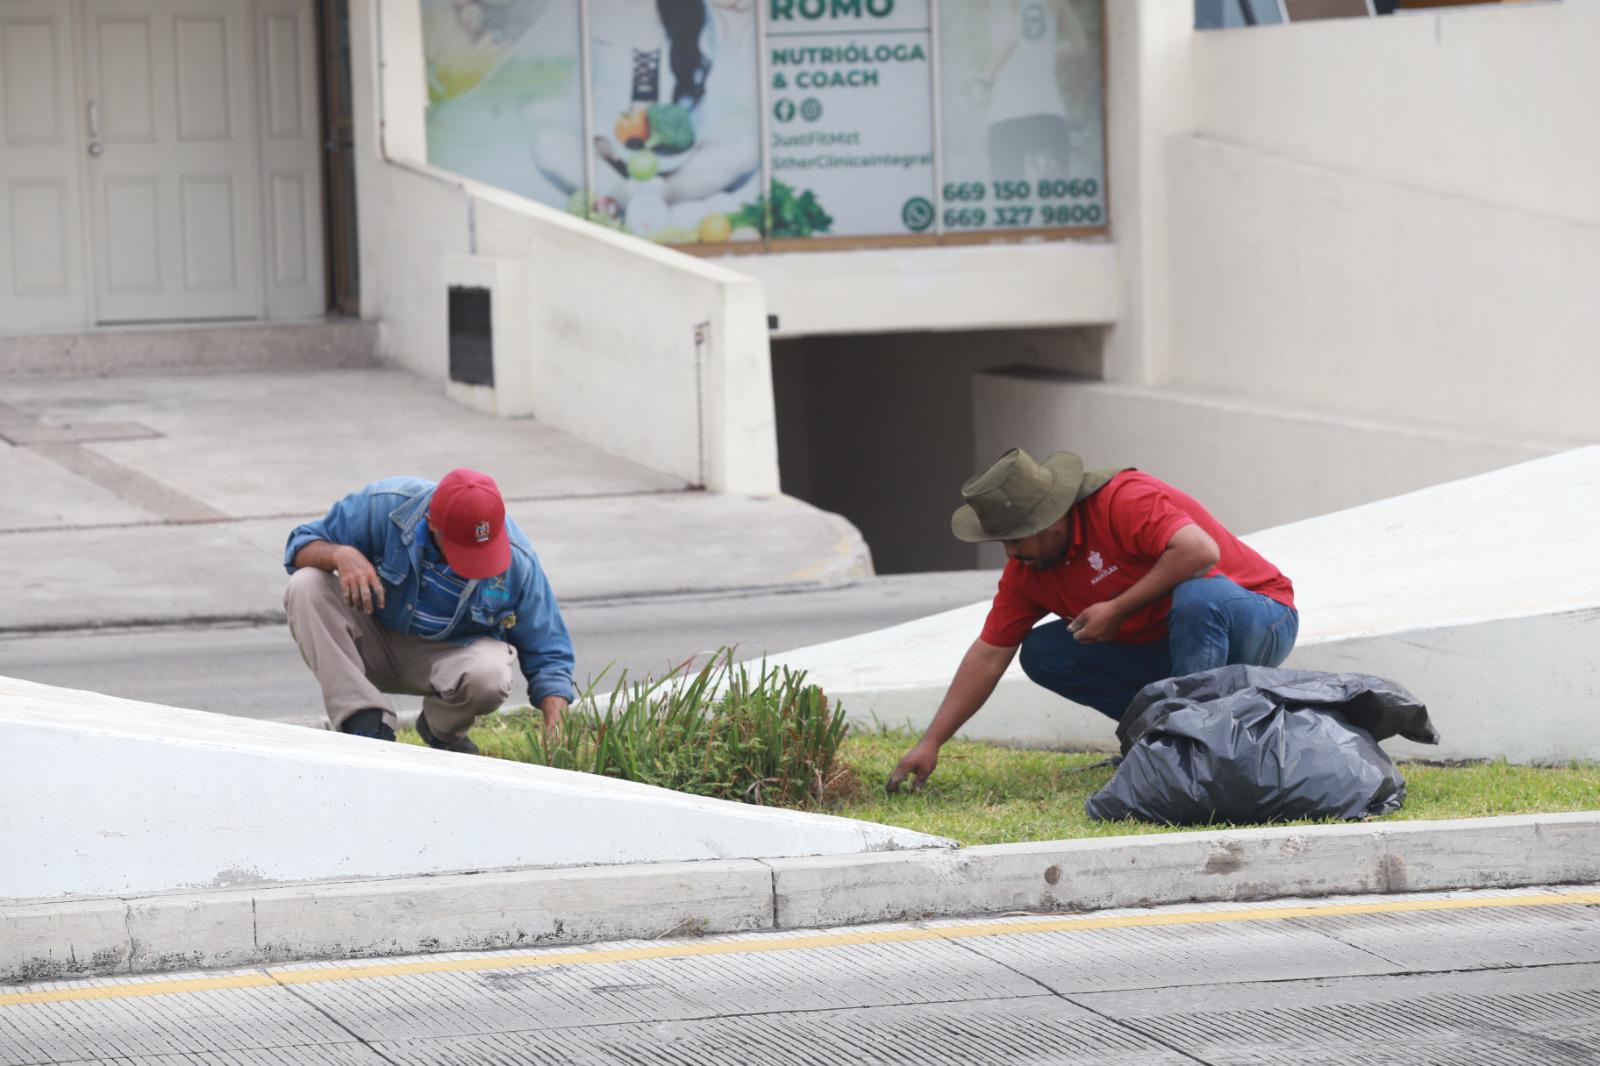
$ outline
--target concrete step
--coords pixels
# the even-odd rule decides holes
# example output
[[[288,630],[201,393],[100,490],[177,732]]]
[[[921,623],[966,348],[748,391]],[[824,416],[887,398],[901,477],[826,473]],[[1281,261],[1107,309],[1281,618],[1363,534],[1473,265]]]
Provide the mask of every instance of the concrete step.
[[[113,329],[36,335],[0,335],[0,377],[47,375],[77,376],[202,371],[247,371],[368,367],[376,364],[377,324],[351,319],[331,319],[311,322]]]
[[[1444,739],[1437,748],[1387,740],[1391,755],[1428,759],[1500,759],[1538,763],[1600,758],[1600,680],[1592,654],[1600,627],[1600,558],[1593,550],[1593,501],[1600,497],[1600,447],[1586,447],[1253,534],[1243,538],[1293,580],[1301,618],[1299,642],[1286,667],[1372,674],[1400,681],[1425,702]],[[774,662],[803,670],[865,721],[922,728],[929,722],[964,652],[981,629],[989,604],[983,602],[899,626],[778,656]],[[1014,663],[987,705],[962,731],[962,737],[1072,750],[1114,749],[1113,728],[1106,718],[1033,685]]]

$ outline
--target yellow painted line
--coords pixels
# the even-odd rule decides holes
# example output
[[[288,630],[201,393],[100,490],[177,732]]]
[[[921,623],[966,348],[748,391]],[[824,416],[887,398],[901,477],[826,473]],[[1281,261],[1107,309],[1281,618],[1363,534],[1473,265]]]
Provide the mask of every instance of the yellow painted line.
[[[1101,917],[1076,916],[927,927],[901,928],[721,941],[675,941],[651,946],[588,951],[576,949],[525,954],[500,954],[461,959],[425,959],[413,962],[339,965],[162,981],[150,981],[0,994],[0,1006],[122,999],[222,990],[299,985],[374,978],[559,966],[592,966],[644,960],[814,950],[840,947],[1065,932],[1280,921],[1366,915],[1565,906],[1600,905],[1600,892],[1420,900],[1397,900],[1302,906],[1273,906],[1207,911],[1185,911]]]

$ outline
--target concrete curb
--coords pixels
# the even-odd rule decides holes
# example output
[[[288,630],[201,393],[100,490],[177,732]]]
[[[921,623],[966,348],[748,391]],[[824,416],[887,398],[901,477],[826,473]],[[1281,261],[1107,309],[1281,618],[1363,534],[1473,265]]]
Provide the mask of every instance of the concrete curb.
[[[481,950],[1014,912],[1086,911],[1106,908],[1349,894],[1374,894],[1600,882],[1599,811],[1465,820],[1237,830],[774,860],[734,860],[500,872],[228,890],[119,899],[68,900],[0,905],[0,983],[319,959]]]

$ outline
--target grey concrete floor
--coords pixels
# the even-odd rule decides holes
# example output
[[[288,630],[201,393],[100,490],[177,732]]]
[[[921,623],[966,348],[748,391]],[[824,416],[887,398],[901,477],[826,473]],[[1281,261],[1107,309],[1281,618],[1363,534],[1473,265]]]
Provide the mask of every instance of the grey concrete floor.
[[[567,600],[835,585],[870,572],[868,548],[848,523],[792,498],[738,496],[689,490],[682,482],[604,451],[534,420],[493,418],[448,401],[438,384],[390,369],[0,380],[0,547],[13,578],[0,602],[0,634],[153,624],[281,621],[285,537],[298,522],[319,516],[344,494],[375,479],[404,473],[436,478],[455,466],[469,466],[494,474],[505,494],[509,512],[529,535],[559,596]]]
[[[793,1064],[873,1063],[1406,1064],[1600,1063],[1600,915],[1575,889],[1522,889],[1502,892],[1177,907],[1131,911],[609,944],[579,948],[286,965],[265,969],[123,978],[0,988],[0,1064],[392,1063],[397,1064],[558,1063]],[[1312,916],[1284,917],[1281,910],[1302,904]]]
[[[871,578],[851,586],[813,591],[581,602],[562,609],[574,639],[580,680],[594,676],[612,663],[611,678],[624,667],[632,677],[662,669],[703,651],[733,644],[742,660],[865,632],[975,602],[992,595],[997,575],[989,570]],[[117,631],[0,636],[0,675],[152,702],[270,720],[313,723],[322,721],[320,692],[283,625],[262,626],[164,627]],[[420,699],[395,696],[395,705],[402,713],[419,709]],[[525,703],[525,692],[516,691],[512,702]]]

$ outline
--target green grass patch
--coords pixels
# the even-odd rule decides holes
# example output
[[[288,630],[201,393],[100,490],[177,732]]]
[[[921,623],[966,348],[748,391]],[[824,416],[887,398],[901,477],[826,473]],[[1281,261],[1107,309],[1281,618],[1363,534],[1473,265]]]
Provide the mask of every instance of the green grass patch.
[[[482,719],[470,735],[485,755],[638,781],[701,795],[796,808],[891,824],[976,844],[1186,831],[1136,822],[1098,823],[1083,812],[1085,798],[1105,785],[1113,773],[1100,753],[1068,753],[1015,749],[957,739],[944,747],[936,773],[922,792],[887,796],[882,784],[916,736],[894,731],[847,731],[844,713],[798,672],[735,664],[726,648],[700,671],[634,682],[624,676],[603,703],[587,692],[568,713],[559,737],[546,737],[539,713],[529,710]],[[1541,768],[1491,762],[1459,766],[1402,764],[1408,795],[1403,809],[1380,820],[1439,819],[1600,809],[1600,763]],[[414,730],[403,730],[399,740],[421,743]]]
[[[794,807],[815,807],[828,794],[846,787],[836,755],[848,729],[842,709],[832,706],[817,686],[805,684],[803,672],[734,663],[731,650],[723,648],[702,670],[630,682],[624,674],[602,704],[593,694],[593,685],[566,714],[561,728],[553,735],[544,730],[542,715],[529,711],[485,719],[469,734],[483,754],[629,780],[717,798]],[[414,730],[399,735],[406,742],[421,743]]]
[[[1019,750],[957,739],[944,746],[936,772],[921,793],[886,796],[881,784],[916,737],[906,733],[856,733],[849,735],[839,753],[859,784],[851,794],[833,797],[816,808],[833,814],[893,824],[977,844],[1186,831],[1138,822],[1101,823],[1089,819],[1083,809],[1084,800],[1111,778],[1110,767],[1084,769],[1105,759],[1106,755]],[[1492,762],[1462,766],[1400,764],[1407,783],[1407,800],[1402,810],[1378,820],[1439,819],[1600,809],[1600,764],[1544,768]]]

